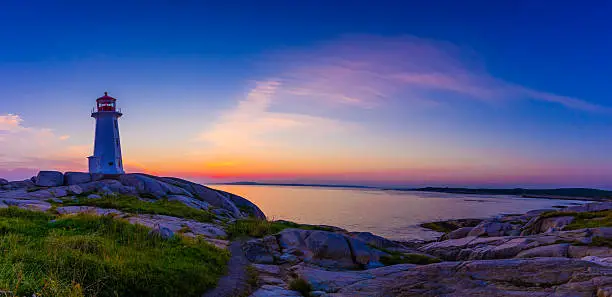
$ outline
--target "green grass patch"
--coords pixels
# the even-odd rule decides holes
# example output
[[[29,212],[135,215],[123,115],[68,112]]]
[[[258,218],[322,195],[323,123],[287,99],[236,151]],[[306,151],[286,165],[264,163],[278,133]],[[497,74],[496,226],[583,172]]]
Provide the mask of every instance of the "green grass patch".
[[[149,229],[109,217],[92,216],[84,214],[62,217],[10,207],[0,210],[0,291],[7,292],[8,296],[154,296],[199,296],[208,289],[214,287],[219,277],[223,274],[229,257],[228,253],[200,240],[176,236],[168,241],[148,236]]]
[[[300,224],[286,221],[270,221],[252,218],[238,220],[227,227],[227,231],[230,238],[235,238],[243,236],[254,237],[258,238],[277,233],[288,228],[296,228],[308,230],[334,231],[330,228],[320,226]]]
[[[589,212],[561,212],[553,211],[544,213],[539,217],[542,219],[554,217],[566,216],[570,216],[574,217],[574,221],[570,224],[565,227],[564,230],[574,230],[586,228],[607,227],[612,227],[612,210],[605,210],[607,211]]]
[[[108,195],[98,199],[89,199],[84,197],[80,197],[75,201],[65,201],[63,205],[80,206],[93,206],[103,208],[109,208],[121,210],[127,212],[139,214],[154,214],[165,215],[190,219],[202,222],[211,222],[215,216],[209,212],[204,210],[195,209],[177,201],[169,201],[166,199],[160,199],[153,202],[142,201],[138,197],[126,195]]]
[[[612,248],[612,239],[596,236],[597,237],[593,237],[590,246],[594,246],[607,247]]]
[[[454,225],[448,224],[444,222],[430,222],[426,223],[420,224],[421,227],[435,231],[444,233],[448,233],[453,231],[457,229],[458,228]]]
[[[441,262],[441,260],[437,258],[425,255],[419,254],[406,254],[395,252],[391,252],[386,255],[380,257],[380,262],[386,266],[400,264],[410,264],[425,265],[437,263]]]
[[[301,278],[297,278],[290,281],[289,285],[289,289],[295,291],[299,292],[303,296],[309,296],[312,289],[311,285],[305,280]]]

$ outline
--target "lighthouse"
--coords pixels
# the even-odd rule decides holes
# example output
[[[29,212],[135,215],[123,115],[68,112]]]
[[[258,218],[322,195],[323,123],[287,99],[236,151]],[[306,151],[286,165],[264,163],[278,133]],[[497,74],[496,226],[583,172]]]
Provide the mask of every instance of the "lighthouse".
[[[118,120],[122,116],[121,112],[116,109],[116,98],[110,97],[106,91],[104,95],[96,100],[96,106],[91,115],[96,121],[95,135],[94,152],[92,156],[88,157],[89,161],[89,172],[91,173],[115,175],[124,173],[122,160]]]

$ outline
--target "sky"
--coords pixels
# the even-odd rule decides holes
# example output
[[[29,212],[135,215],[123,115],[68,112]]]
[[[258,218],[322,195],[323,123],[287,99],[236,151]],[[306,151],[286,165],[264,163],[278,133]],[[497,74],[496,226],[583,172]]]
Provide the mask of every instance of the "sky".
[[[120,122],[125,171],[182,177],[204,182],[255,181],[404,186],[537,187],[592,187],[612,189],[612,19],[612,1],[561,1],[317,1],[8,1],[0,3],[0,177],[14,180],[28,178],[40,170],[85,171],[93,148],[94,119],[89,116],[96,100],[106,91],[117,100],[124,114]]]

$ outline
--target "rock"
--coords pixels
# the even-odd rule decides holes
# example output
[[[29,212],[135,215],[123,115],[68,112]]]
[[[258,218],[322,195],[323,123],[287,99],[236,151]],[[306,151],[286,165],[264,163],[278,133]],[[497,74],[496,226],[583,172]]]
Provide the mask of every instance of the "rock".
[[[246,242],[241,246],[248,260],[254,263],[263,264],[274,264],[274,258],[272,254],[264,244],[262,240],[257,239],[253,239]]]
[[[521,235],[527,235],[543,233],[557,231],[561,230],[567,225],[574,221],[574,216],[560,216],[558,217],[551,217],[542,219],[538,217],[534,218],[527,223],[523,228]]]
[[[554,244],[552,245],[542,246],[522,251],[515,258],[523,258],[546,257],[567,257],[570,244]]]
[[[205,201],[201,201],[191,197],[179,195],[172,195],[168,196],[168,201],[177,201],[182,203],[190,207],[197,209],[206,210],[210,209],[211,205]]]
[[[0,186],[4,186],[9,184],[8,180],[0,178]]]
[[[48,190],[53,196],[59,198],[63,197],[68,196],[68,193],[67,188],[63,187],[55,187],[57,188],[52,188]]]
[[[227,195],[224,195],[219,191],[194,183],[184,180],[176,178],[159,178],[163,181],[186,190],[190,193],[196,198],[200,200],[204,201],[217,208],[226,210],[230,217],[237,218],[244,217],[241,212],[238,208],[230,199]]]
[[[303,296],[298,292],[296,291],[292,291],[279,286],[269,285],[263,285],[257,290],[252,294],[251,293],[250,297],[299,297]]]
[[[291,268],[291,273],[308,282],[311,286],[313,291],[320,291],[328,293],[335,293],[348,286],[359,282],[397,274],[406,271],[413,269],[418,266],[411,264],[401,264],[362,271],[327,271],[301,264]],[[371,296],[380,296],[378,295],[368,295]]]
[[[27,188],[31,188],[35,186],[35,183],[30,180],[26,180],[22,181],[15,181],[9,182],[8,186],[9,186],[13,189],[20,189]]]
[[[43,200],[54,198],[56,196],[49,190],[39,190],[33,192],[27,193],[27,197],[28,196],[31,198]]]
[[[366,278],[358,278],[354,276],[363,272],[348,272],[307,271],[302,278],[310,279],[314,290],[324,289],[333,296],[353,297],[366,296],[474,296],[484,297],[489,296],[501,297],[506,296],[561,296],[584,297],[591,296],[601,288],[608,288],[612,282],[612,277],[608,276],[611,270],[594,263],[564,258],[533,258],[529,259],[487,260],[460,262],[446,262],[409,268],[395,272],[378,273]],[[390,268],[399,265],[395,265],[378,269]],[[375,269],[366,272],[379,270]]]
[[[349,244],[350,250],[352,256],[352,260],[357,264],[365,268],[374,268],[384,266],[380,261],[379,253],[373,251],[365,242],[358,240],[354,238],[346,238]]]
[[[8,208],[8,205],[4,203],[4,202],[0,200],[0,209],[4,208]]]
[[[305,260],[312,260],[312,262],[324,267],[341,268],[347,269],[355,267],[355,263],[353,261],[350,247],[346,239],[343,235],[325,231],[311,231],[305,239],[305,243],[307,251]]]
[[[45,201],[40,200],[22,199],[0,199],[0,202],[8,206],[14,206],[19,208],[31,210],[36,211],[46,212],[52,207],[50,203]]]
[[[87,199],[100,199],[103,198],[99,195],[95,194],[91,194],[87,196]]]
[[[276,275],[280,275],[281,271],[280,267],[276,265],[253,264],[252,264],[253,268],[254,268],[260,273],[265,274]]]
[[[475,237],[484,236],[489,236],[493,237],[498,236],[504,236],[506,232],[512,230],[512,225],[508,223],[504,223],[496,221],[483,221],[478,225],[471,230],[468,234],[468,236],[477,236]]]
[[[180,195],[185,196],[192,197],[193,195],[187,191],[179,187],[163,182],[152,176],[141,174],[126,174],[119,177],[120,182],[125,186],[129,186],[134,188],[140,194],[147,194],[152,196],[156,198],[161,198],[165,197],[169,195]]]
[[[463,238],[468,236],[470,232],[475,228],[471,227],[462,227],[444,235],[443,235],[441,239],[443,240],[452,239],[458,239]]]
[[[66,172],[64,175],[64,184],[68,186],[81,184],[88,183],[92,181],[92,175],[88,173],[78,172]]]
[[[209,223],[199,222],[191,220],[169,216],[164,215],[160,215],[140,214],[142,215],[131,216],[126,218],[130,223],[143,225],[150,228],[154,228],[158,226],[166,227],[175,233],[184,232],[186,228],[191,234],[217,239],[222,239],[227,238],[227,233],[219,226]]]
[[[586,256],[580,259],[586,261],[587,261],[598,264],[599,265],[605,266],[612,267],[612,257],[607,257],[603,258],[595,256]]]
[[[81,187],[77,185],[71,185],[67,187],[67,189],[68,193],[72,195],[79,195],[83,193],[83,191]]]
[[[149,231],[148,235],[151,237],[157,237],[166,240],[170,239],[174,236],[174,232],[168,228],[159,225]]]
[[[369,245],[381,249],[385,249],[394,250],[398,249],[401,250],[405,250],[406,248],[400,244],[385,238],[373,234],[369,232],[351,232],[347,234],[356,239],[364,242]]]
[[[64,215],[84,213],[103,216],[106,215],[110,215],[121,216],[125,214],[119,210],[113,209],[108,209],[89,206],[65,206],[63,207],[59,207],[56,209],[57,213]]]
[[[61,172],[53,171],[40,171],[37,176],[36,180],[36,184],[37,186],[48,187],[58,187],[63,185],[64,181],[64,176]]]
[[[476,260],[499,259],[504,259],[513,258],[522,251],[536,247],[540,244],[537,241],[526,238],[513,238],[499,245],[488,245],[478,246],[462,250],[457,259],[466,260]]]
[[[561,210],[558,211],[560,212],[575,212],[579,213],[584,212],[592,212],[608,210],[612,209],[612,202],[598,202],[594,203],[589,203],[577,206],[571,206]]]
[[[607,247],[587,246],[582,246],[570,245],[568,249],[568,257],[573,258],[582,258],[588,256],[595,256],[605,258],[612,257],[612,249]]]

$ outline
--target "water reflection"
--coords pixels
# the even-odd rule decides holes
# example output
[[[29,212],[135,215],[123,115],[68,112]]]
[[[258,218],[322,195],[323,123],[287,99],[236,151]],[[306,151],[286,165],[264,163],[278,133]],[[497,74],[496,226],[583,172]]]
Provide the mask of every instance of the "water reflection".
[[[582,202],[576,201],[521,198],[510,196],[461,195],[440,193],[412,192],[341,188],[276,186],[228,185],[214,185],[212,187],[237,194],[247,198],[259,206],[270,219],[283,219],[301,223],[333,225],[352,231],[368,231],[385,237],[399,240],[416,238],[430,239],[436,234],[421,228],[417,224],[424,222],[454,218],[484,218],[506,213],[523,213],[530,210]]]

